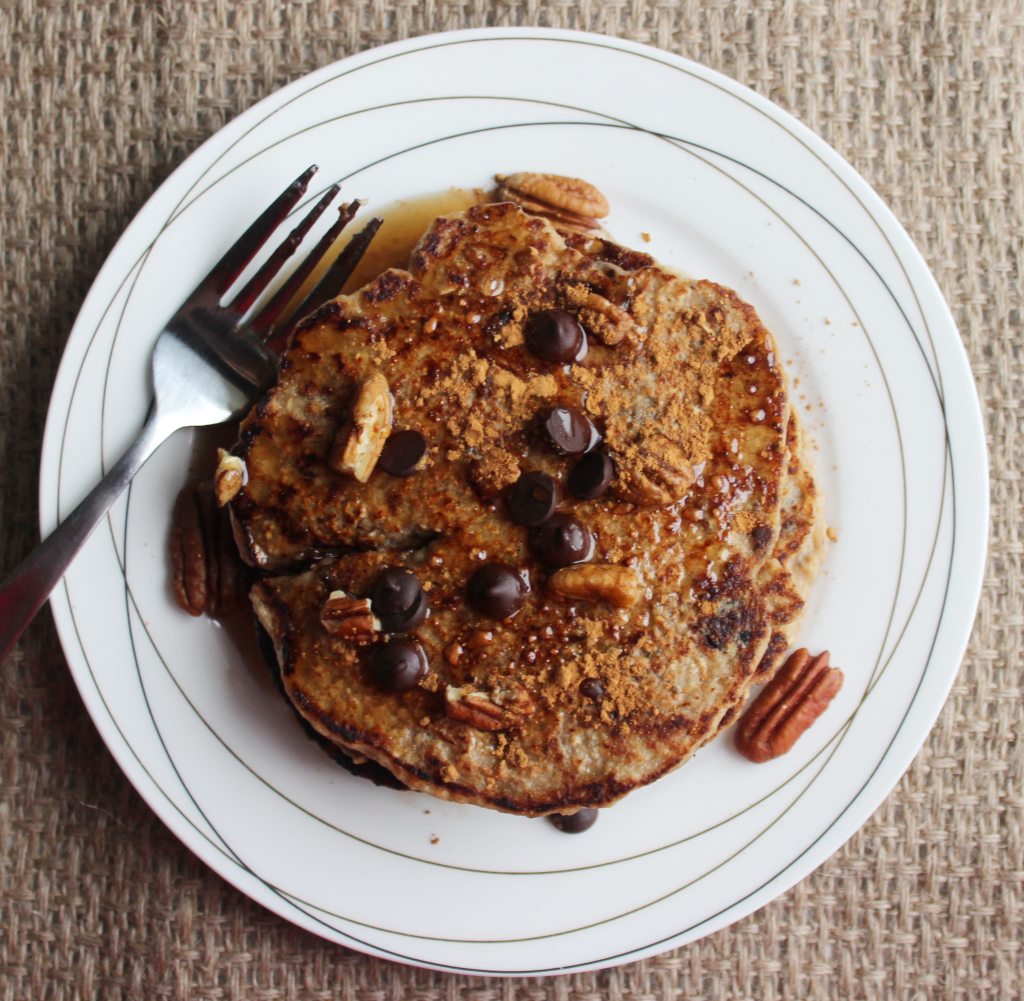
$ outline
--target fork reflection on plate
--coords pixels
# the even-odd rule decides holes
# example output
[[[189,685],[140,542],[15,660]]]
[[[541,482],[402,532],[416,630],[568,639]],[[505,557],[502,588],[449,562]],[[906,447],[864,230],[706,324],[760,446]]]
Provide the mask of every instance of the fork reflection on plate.
[[[180,428],[219,424],[243,412],[273,382],[278,358],[267,342],[280,344],[294,323],[289,318],[283,329],[272,330],[294,296],[359,209],[358,200],[341,207],[338,218],[313,249],[263,307],[247,321],[247,313],[336,196],[341,186],[334,184],[282,242],[227,306],[220,305],[223,297],[304,194],[317,166],[310,166],[260,216],[205,277],[167,323],[156,341],[151,362],[154,399],[146,424],[128,450],[78,506],[0,586],[0,660],[5,658],[100,520],[156,448]],[[383,221],[377,216],[349,242],[291,316],[298,319],[340,293]]]

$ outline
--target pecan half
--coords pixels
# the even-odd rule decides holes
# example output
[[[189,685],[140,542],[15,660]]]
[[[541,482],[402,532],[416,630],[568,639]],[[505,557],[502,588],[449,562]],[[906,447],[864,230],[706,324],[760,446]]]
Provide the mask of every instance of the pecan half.
[[[509,176],[497,175],[499,200],[513,202],[530,214],[540,215],[572,228],[587,231],[599,229],[598,219],[608,216],[609,208],[607,201],[598,189],[583,180],[560,175],[520,172]]]
[[[321,610],[321,622],[326,630],[331,634],[360,645],[372,642],[381,630],[381,623],[372,613],[371,603],[369,599],[358,599],[348,595],[343,591],[337,590],[330,593]]]
[[[228,618],[248,605],[247,597],[252,581],[252,571],[240,560],[227,510],[220,510],[215,501],[214,484],[210,481],[185,486],[179,494],[173,509],[169,542],[171,569],[171,589],[176,602],[182,609],[195,616],[205,613],[213,617]]]
[[[578,315],[579,320],[585,328],[607,346],[617,346],[634,329],[634,323],[629,313],[597,293],[590,292]]]
[[[683,498],[695,480],[694,470],[682,448],[675,442],[661,434],[654,434],[623,449],[617,450],[615,454],[617,475],[612,485],[612,492],[622,500],[645,506],[664,505]]]
[[[532,715],[534,710],[528,696],[523,692],[492,693],[488,695],[475,689],[471,684],[458,687],[446,686],[446,712],[449,717],[468,723],[478,729],[489,731],[503,730],[521,723],[524,716]]]
[[[241,558],[235,539],[232,521],[229,509],[219,509],[212,505],[208,509],[211,534],[210,550],[214,558],[209,562],[207,615],[217,618],[227,618],[252,609],[249,594],[255,575]]]
[[[829,668],[828,650],[811,659],[807,649],[801,648],[790,656],[772,680],[762,691],[738,724],[735,740],[736,749],[752,762],[763,763],[788,752],[799,738],[825,710],[840,689],[844,680],[842,672],[836,668]]]
[[[205,607],[207,595],[206,547],[198,499],[192,486],[185,486],[178,495],[173,509],[170,536],[171,586],[177,605],[194,616],[201,615]]]
[[[219,461],[214,478],[214,490],[218,506],[223,507],[239,493],[247,478],[246,466],[243,460],[219,447],[218,452]]]
[[[387,380],[381,372],[374,372],[362,381],[356,390],[349,420],[338,431],[329,464],[339,472],[349,474],[362,483],[366,483],[376,464],[390,431],[392,420],[392,398]]]
[[[564,598],[608,603],[621,608],[633,606],[643,593],[643,584],[637,571],[629,567],[597,564],[582,564],[563,568],[557,571],[548,579],[547,586],[550,591]]]

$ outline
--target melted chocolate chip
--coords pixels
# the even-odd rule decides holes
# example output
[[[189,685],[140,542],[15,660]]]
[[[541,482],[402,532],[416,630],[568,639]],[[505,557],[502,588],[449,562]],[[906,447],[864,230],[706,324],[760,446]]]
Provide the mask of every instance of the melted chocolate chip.
[[[541,525],[552,517],[558,504],[557,488],[551,476],[539,471],[532,471],[523,474],[508,490],[506,501],[509,514],[512,520],[518,524],[531,527]]]
[[[545,413],[541,419],[541,425],[544,435],[553,447],[566,454],[580,454],[587,451],[594,446],[599,439],[599,435],[590,420],[576,408],[565,406],[556,406]]]
[[[403,693],[412,690],[427,673],[428,665],[426,657],[420,645],[414,641],[404,639],[394,638],[374,647],[370,660],[370,672],[375,682],[382,690],[395,693]]]
[[[480,613],[493,619],[505,619],[513,615],[521,609],[526,595],[526,586],[523,580],[511,566],[498,562],[483,564],[473,575],[467,586],[467,600]]]
[[[389,567],[383,570],[377,580],[371,593],[371,600],[374,613],[379,619],[384,632],[404,632],[416,628],[425,620],[429,606],[416,574],[407,568]]]
[[[588,528],[578,519],[570,514],[555,514],[548,522],[532,529],[529,535],[529,544],[532,551],[548,565],[554,567],[563,567],[586,561],[592,556],[594,545],[593,538]]]
[[[383,630],[389,632],[408,632],[414,630],[426,620],[429,610],[429,604],[426,593],[421,591],[403,619],[397,619],[381,620]]]
[[[581,457],[570,473],[568,480],[569,489],[573,496],[584,501],[598,499],[606,492],[614,476],[614,465],[612,459],[606,452],[596,450]]]
[[[527,346],[533,354],[544,360],[557,363],[567,363],[582,360],[587,351],[587,341],[584,331],[576,319],[563,310],[553,309],[536,314],[530,319],[525,332],[525,339]]]
[[[418,430],[403,430],[391,434],[386,440],[377,463],[378,467],[390,475],[403,478],[411,476],[422,470],[427,450],[427,440]]]
[[[595,678],[588,678],[583,680],[579,687],[579,691],[582,696],[591,700],[596,703],[601,701],[605,694],[603,686],[599,680]]]
[[[557,814],[548,814],[548,819],[556,828],[564,833],[571,834],[581,833],[592,827],[598,818],[598,809],[584,808],[573,814],[569,815]]]

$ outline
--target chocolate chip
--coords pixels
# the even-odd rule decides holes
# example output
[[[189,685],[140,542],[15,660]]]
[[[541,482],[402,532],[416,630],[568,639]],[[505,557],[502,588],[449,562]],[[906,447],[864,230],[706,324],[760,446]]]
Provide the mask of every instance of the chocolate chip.
[[[427,451],[427,440],[418,430],[403,430],[391,434],[386,440],[376,465],[391,476],[404,478],[414,475],[422,470]]]
[[[596,429],[586,416],[575,408],[566,406],[556,406],[545,413],[541,419],[541,427],[548,441],[558,450],[567,454],[579,454],[587,451],[595,445],[600,437]]]
[[[374,647],[370,660],[370,672],[376,684],[385,691],[396,693],[403,693],[412,690],[426,674],[428,669],[427,659],[420,645],[414,641],[398,638],[394,638]]]
[[[416,574],[410,569],[398,567],[388,567],[383,570],[377,580],[371,593],[371,600],[374,613],[379,619],[384,632],[404,632],[416,628],[425,620],[429,606]]]
[[[573,496],[580,500],[595,500],[602,496],[607,490],[614,476],[614,465],[610,456],[602,451],[596,450],[581,457],[572,470],[568,480],[569,489]]]
[[[387,632],[408,632],[414,630],[426,620],[429,610],[429,603],[426,595],[422,590],[402,621],[390,620],[386,623],[382,620],[382,629]]]
[[[602,685],[598,679],[594,678],[588,678],[583,680],[579,687],[579,691],[582,696],[595,702],[600,702],[603,698],[605,693]]]
[[[558,503],[557,487],[551,476],[539,471],[531,471],[524,474],[509,488],[506,499],[509,515],[514,522],[531,527],[543,524],[553,516]]]
[[[509,565],[498,562],[483,564],[473,575],[467,586],[467,597],[470,604],[480,613],[493,619],[506,619],[519,611],[523,604],[526,592],[526,585],[518,573]]]
[[[594,547],[593,538],[588,528],[578,519],[570,514],[555,514],[548,522],[531,530],[529,537],[529,545],[536,555],[551,567],[563,567],[586,561],[591,557]]]
[[[576,319],[563,310],[551,309],[536,314],[530,319],[525,332],[525,339],[527,346],[533,354],[544,360],[557,363],[565,363],[582,360],[587,351],[587,341],[584,331]]]
[[[564,833],[571,834],[581,833],[592,827],[598,818],[598,809],[584,808],[573,814],[569,815],[557,814],[548,814],[548,820],[558,829]]]
[[[388,616],[404,614],[410,609],[421,590],[421,586],[417,576],[412,570],[402,567],[387,567],[380,574],[374,585],[371,596],[374,610],[378,616]]]

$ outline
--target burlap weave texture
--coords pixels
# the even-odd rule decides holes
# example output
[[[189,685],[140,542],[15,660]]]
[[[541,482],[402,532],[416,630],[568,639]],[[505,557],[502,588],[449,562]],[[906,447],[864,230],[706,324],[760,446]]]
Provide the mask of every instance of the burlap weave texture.
[[[0,133],[3,141],[0,312],[0,575],[9,572],[37,541],[36,476],[46,401],[72,320],[102,260],[141,203],[180,160],[230,118],[287,81],[359,49],[415,34],[472,26],[536,24],[604,32],[664,47],[732,75],[803,119],[869,179],[915,238],[950,302],[967,346],[984,409],[992,464],[992,544],[978,622],[952,697],[911,770],[865,828],[821,869],[776,902],[715,936],[652,960],[596,974],[504,981],[435,974],[368,959],[297,930],[241,896],[195,859],[149,811],[111,760],[79,701],[45,613],[0,672],[0,999],[328,999],[351,1001],[639,1001],[794,998],[1014,998],[1022,995],[1024,892],[1022,680],[1022,330],[1021,245],[1024,234],[1024,5],[1018,0],[706,0],[526,0],[522,2],[423,0],[162,0],[0,0]]]

